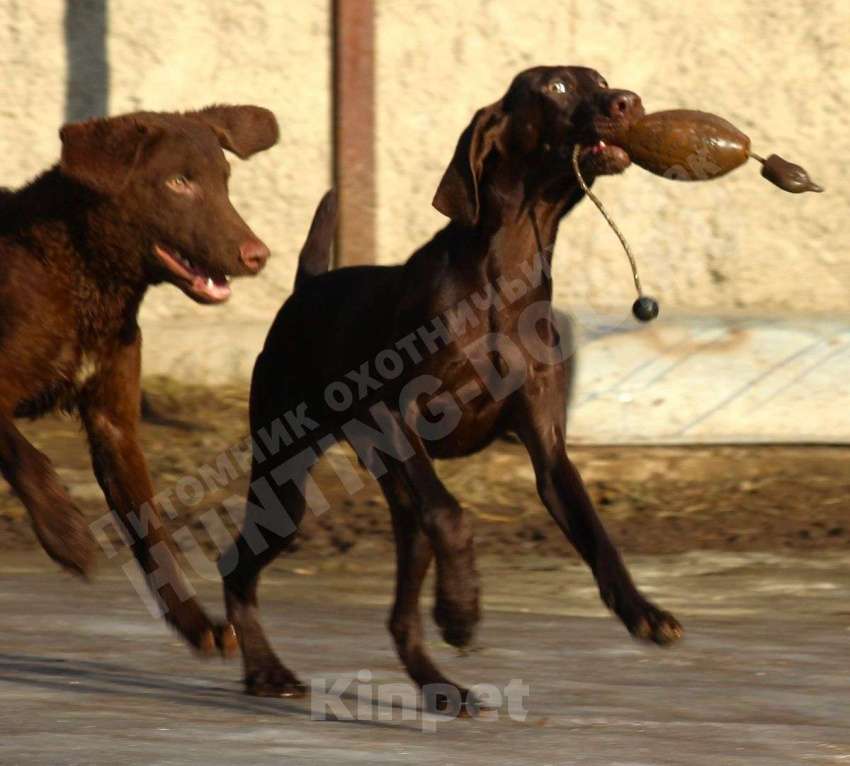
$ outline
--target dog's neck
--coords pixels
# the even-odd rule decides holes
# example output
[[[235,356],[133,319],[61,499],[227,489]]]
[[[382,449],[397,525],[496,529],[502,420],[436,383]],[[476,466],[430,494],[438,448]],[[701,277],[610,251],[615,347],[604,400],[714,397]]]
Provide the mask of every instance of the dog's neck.
[[[489,188],[482,202],[481,218],[474,229],[473,237],[479,243],[478,250],[482,258],[488,280],[526,278],[529,273],[538,274],[542,271],[544,277],[535,289],[535,298],[544,297],[551,300],[551,281],[549,277],[560,221],[584,195],[575,183],[562,182],[536,188],[528,183],[528,179],[517,179],[512,183],[495,184]]]
[[[35,245],[34,250],[46,254],[62,268],[75,269],[76,275],[87,278],[103,291],[113,293],[143,295],[148,283],[142,263],[142,253],[133,251],[133,246],[115,227],[116,212],[104,198],[66,177],[56,165],[13,194],[0,199],[3,223],[0,227],[0,236],[27,240]]]

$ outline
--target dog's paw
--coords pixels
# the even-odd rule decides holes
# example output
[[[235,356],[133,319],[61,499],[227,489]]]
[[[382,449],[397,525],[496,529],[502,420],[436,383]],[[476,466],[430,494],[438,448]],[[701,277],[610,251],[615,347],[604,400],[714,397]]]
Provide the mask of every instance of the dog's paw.
[[[423,694],[424,709],[428,712],[458,718],[469,719],[476,718],[483,715],[492,714],[493,709],[484,705],[473,692],[462,687],[454,687],[450,685],[439,684],[434,687],[423,687]]]
[[[239,651],[239,644],[235,628],[231,623],[224,623],[216,626],[216,633],[215,637],[217,649],[223,658],[230,658],[235,656]]]
[[[190,636],[186,636],[202,657],[220,656],[226,659],[235,656],[239,650],[239,644],[234,626],[229,623],[210,623],[201,629],[196,640]]]
[[[450,645],[459,648],[468,647],[473,641],[480,618],[480,611],[476,594],[475,602],[464,604],[451,601],[438,595],[434,608],[433,615],[434,620],[440,629],[444,640]]]
[[[631,634],[638,639],[656,644],[660,646],[669,646],[684,636],[684,629],[673,615],[656,607],[650,602],[646,602],[630,613],[628,621],[624,618],[624,623]]]
[[[177,609],[166,613],[166,620],[183,638],[198,655],[203,658],[217,657],[228,658],[234,656],[239,650],[239,643],[234,626],[228,622],[216,622],[210,619],[196,599],[191,598],[180,603]]]
[[[433,618],[440,630],[444,640],[450,645],[462,649],[471,645],[481,618],[480,601],[480,587],[477,573],[472,562],[465,571],[463,577],[439,578],[437,582]]]
[[[253,696],[284,698],[299,698],[307,696],[307,687],[291,672],[278,663],[266,667],[254,669],[246,672],[244,681],[246,693]]]
[[[34,530],[42,546],[50,557],[68,571],[87,579],[94,569],[97,545],[88,523],[82,513],[61,493],[54,507],[47,513],[33,512],[32,517]]]

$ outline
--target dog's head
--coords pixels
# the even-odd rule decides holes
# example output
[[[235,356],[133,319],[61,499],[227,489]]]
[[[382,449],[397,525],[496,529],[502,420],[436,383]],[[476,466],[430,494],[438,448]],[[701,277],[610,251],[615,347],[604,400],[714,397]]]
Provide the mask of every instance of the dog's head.
[[[230,297],[229,277],[254,274],[262,270],[270,250],[258,239],[233,207],[228,194],[229,165],[222,148],[244,159],[275,144],[279,130],[272,112],[256,106],[214,106],[185,114],[144,112],[66,125],[60,131],[62,146],[60,172],[100,195],[114,223],[111,246],[125,258],[136,258],[141,262],[125,265],[141,272],[148,283],[170,281],[199,303],[219,303]]]
[[[581,168],[590,176],[623,172],[631,162],[623,149],[606,143],[644,115],[640,98],[632,92],[612,89],[597,71],[583,67],[534,67],[521,73],[513,81],[505,96],[497,102],[478,111],[460,138],[453,158],[437,190],[433,206],[450,218],[471,226],[479,222],[488,172],[493,178],[523,185],[528,193],[566,193],[577,185],[570,158],[576,144],[582,145]]]

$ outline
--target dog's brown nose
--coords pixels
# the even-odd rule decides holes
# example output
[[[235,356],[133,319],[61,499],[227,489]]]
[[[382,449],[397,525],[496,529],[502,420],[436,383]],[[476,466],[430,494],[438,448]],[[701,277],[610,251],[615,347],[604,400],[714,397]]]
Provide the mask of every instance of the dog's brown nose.
[[[623,90],[616,90],[611,92],[608,96],[606,107],[607,116],[613,119],[618,120],[630,121],[641,117],[645,114],[640,97],[636,94],[632,92]]]
[[[264,266],[270,255],[268,247],[259,240],[254,239],[246,242],[240,247],[240,259],[251,271],[255,273],[260,271]]]

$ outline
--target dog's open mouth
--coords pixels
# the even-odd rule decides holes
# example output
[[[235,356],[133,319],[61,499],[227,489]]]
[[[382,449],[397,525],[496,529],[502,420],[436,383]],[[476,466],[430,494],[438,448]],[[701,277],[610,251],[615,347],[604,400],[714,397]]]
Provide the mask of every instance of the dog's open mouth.
[[[198,266],[177,251],[159,244],[155,244],[153,249],[156,256],[165,267],[173,278],[171,281],[197,302],[210,304],[225,302],[232,294],[227,274],[214,274]]]

